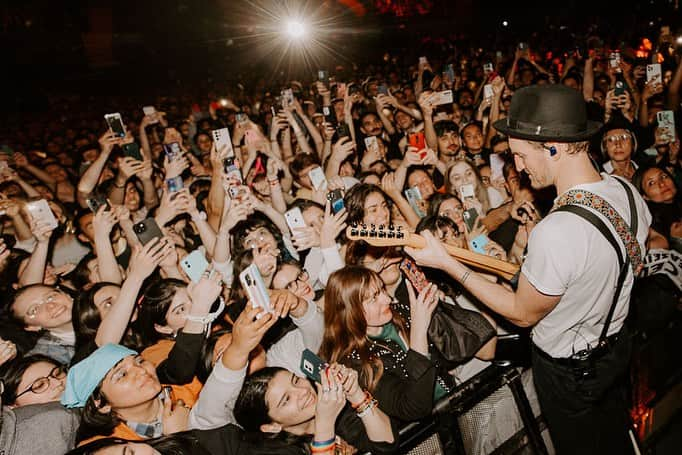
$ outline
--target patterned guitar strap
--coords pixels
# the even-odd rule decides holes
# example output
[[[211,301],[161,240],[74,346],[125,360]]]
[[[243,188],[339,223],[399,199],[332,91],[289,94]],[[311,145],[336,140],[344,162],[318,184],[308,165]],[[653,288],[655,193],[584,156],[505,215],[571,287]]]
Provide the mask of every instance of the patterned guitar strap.
[[[578,189],[571,190],[565,193],[558,198],[552,210],[552,212],[566,205],[574,205],[588,207],[596,211],[605,217],[614,228],[624,245],[634,273],[636,277],[643,266],[642,251],[636,237],[637,225],[637,215],[636,208],[632,191],[625,182],[617,178],[615,179],[625,188],[629,201],[631,217],[631,222],[630,227],[620,214],[613,208],[611,204],[599,196],[586,190]]]

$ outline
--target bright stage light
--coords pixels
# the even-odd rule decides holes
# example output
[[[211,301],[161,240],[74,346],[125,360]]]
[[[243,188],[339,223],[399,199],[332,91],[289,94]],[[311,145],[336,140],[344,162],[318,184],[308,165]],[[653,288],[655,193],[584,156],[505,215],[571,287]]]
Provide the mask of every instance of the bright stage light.
[[[306,26],[301,20],[291,19],[286,22],[286,34],[293,40],[298,40],[302,38],[306,35],[307,31]]]

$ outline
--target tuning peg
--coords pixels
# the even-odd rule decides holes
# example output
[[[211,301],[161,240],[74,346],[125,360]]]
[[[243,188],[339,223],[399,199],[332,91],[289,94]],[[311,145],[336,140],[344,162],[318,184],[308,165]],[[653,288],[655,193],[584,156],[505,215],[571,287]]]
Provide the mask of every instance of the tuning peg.
[[[362,223],[361,226],[363,230],[366,230],[367,229],[367,225],[364,223]]]
[[[397,229],[399,232],[402,231],[402,225],[398,225]]]
[[[391,223],[392,224],[389,224],[388,228],[389,230],[393,230],[395,229],[395,225]]]
[[[353,228],[357,228],[358,226],[358,222],[356,221],[353,222],[349,225]]]
[[[382,224],[380,225],[379,226],[379,230],[384,230],[385,228],[386,227]]]
[[[370,227],[371,225],[371,230],[376,230],[376,228],[375,224],[371,224]]]

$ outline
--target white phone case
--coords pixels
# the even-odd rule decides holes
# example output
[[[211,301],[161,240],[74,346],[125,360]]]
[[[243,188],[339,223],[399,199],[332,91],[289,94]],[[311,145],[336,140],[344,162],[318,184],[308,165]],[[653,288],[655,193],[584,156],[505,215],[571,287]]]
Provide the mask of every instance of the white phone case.
[[[292,233],[295,234],[295,228],[302,228],[307,227],[301,211],[299,207],[295,207],[285,213],[285,219]]]
[[[460,188],[461,197],[464,199],[469,197],[473,198],[475,197],[473,185],[469,184],[465,185],[462,185]]]
[[[453,102],[453,95],[452,90],[447,90],[439,92],[433,94],[431,99],[433,104],[436,105],[449,104]]]
[[[26,204],[26,209],[30,214],[32,219],[37,221],[39,220],[45,223],[49,226],[54,229],[58,226],[58,222],[56,218],[50,208],[48,203],[45,199],[41,199],[41,200],[30,202]]]
[[[647,82],[662,83],[662,79],[661,64],[648,64],[646,67]]]
[[[256,265],[252,264],[239,274],[240,281],[253,307],[259,307],[268,312],[272,312],[269,296],[268,292],[261,275]]]
[[[323,171],[321,167],[317,166],[309,171],[309,176],[311,183],[315,190],[319,190],[325,188],[327,184],[326,178]]]
[[[494,95],[493,87],[492,84],[486,84],[485,86],[484,84],[483,95],[485,99],[492,99]]]
[[[234,151],[230,135],[228,128],[221,128],[223,129],[212,130],[212,136],[217,150],[220,154],[224,150],[226,150],[226,156],[230,157],[234,156]]]
[[[376,152],[378,152],[378,142],[376,136],[369,136],[364,139],[364,140],[367,151]]]
[[[148,116],[152,115],[156,113],[155,107],[153,106],[144,106],[143,109],[143,113]]]

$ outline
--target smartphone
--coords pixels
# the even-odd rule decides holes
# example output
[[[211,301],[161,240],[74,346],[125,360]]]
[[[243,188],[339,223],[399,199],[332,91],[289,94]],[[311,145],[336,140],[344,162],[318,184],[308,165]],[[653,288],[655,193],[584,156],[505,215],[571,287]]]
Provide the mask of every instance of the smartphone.
[[[132,158],[139,161],[143,161],[143,157],[140,151],[138,144],[134,142],[126,144],[122,145],[124,156]]]
[[[467,185],[462,185],[460,188],[460,194],[462,198],[462,199],[469,198],[467,197],[474,198],[475,197],[474,188],[472,184],[465,184]]]
[[[426,217],[426,212],[424,208],[424,202],[419,188],[416,186],[405,190],[404,194],[410,205],[417,215],[421,218]]]
[[[365,147],[368,152],[379,153],[379,147],[377,137],[373,136],[369,136],[364,138]]]
[[[427,57],[423,56],[420,56],[419,59],[419,64],[428,64],[428,62]]]
[[[423,150],[426,146],[425,138],[424,133],[420,131],[421,132],[411,133],[408,136],[408,142],[410,146],[415,147],[419,151]]]
[[[323,83],[328,87],[329,83],[329,72],[326,70],[318,70],[318,80]]]
[[[330,106],[323,106],[322,108],[322,112],[324,117],[324,121],[329,124],[332,125],[336,124],[336,117],[334,109]]]
[[[123,123],[122,118],[120,113],[111,113],[104,116],[106,122],[110,129],[116,136],[121,137],[125,137],[126,133],[125,127]]]
[[[180,261],[180,265],[182,269],[192,282],[197,283],[200,281],[202,276],[209,266],[209,264],[203,253],[199,250],[194,250]]]
[[[261,275],[256,265],[252,263],[243,271],[239,274],[240,281],[253,307],[259,307],[268,312],[272,312],[272,310],[269,295],[266,287]]]
[[[212,130],[212,135],[216,148],[218,152],[226,151],[226,156],[230,157],[234,155],[234,150],[231,141],[229,130],[226,128],[220,128],[222,129]]]
[[[240,184],[243,183],[243,179],[240,168],[238,160],[233,156],[223,159],[223,169],[224,173],[228,179],[238,180]]]
[[[166,185],[169,192],[170,193],[174,193],[179,191],[183,189],[184,188],[184,184],[183,180],[181,176],[177,176],[175,177],[170,179],[166,179]]]
[[[418,294],[429,285],[429,282],[425,275],[422,271],[412,259],[408,258],[404,258],[400,264],[400,269],[410,282],[415,289]]]
[[[453,95],[452,90],[444,90],[446,91],[437,92],[431,95],[430,99],[434,105],[451,104],[453,101]]]
[[[470,246],[471,250],[477,253],[482,254],[486,254],[484,247],[488,244],[489,240],[485,234],[482,234],[470,241]]]
[[[525,42],[519,42],[518,45],[518,49],[524,51],[528,49],[528,44]]]
[[[168,158],[169,161],[173,160],[173,159],[182,154],[182,151],[179,143],[177,142],[173,142],[168,144],[163,144],[164,152]]]
[[[331,191],[327,194],[327,198],[330,202],[331,209],[334,214],[338,213],[345,207],[344,202],[343,194],[341,189],[336,189]]]
[[[494,95],[493,87],[492,84],[485,84],[483,88],[483,93],[484,99],[492,99]]]
[[[387,95],[389,94],[389,90],[387,86],[383,84],[378,86],[378,93],[381,94]]]
[[[492,63],[485,63],[483,66],[483,70],[485,75],[487,75],[493,72],[494,71],[494,67]]]
[[[107,207],[106,210],[110,210],[110,207],[106,199],[103,195],[99,194],[94,194],[85,200],[92,213],[96,213],[103,205]]]
[[[349,126],[343,121],[337,125],[336,130],[337,135],[339,139],[343,137],[349,137],[351,136]]]
[[[247,196],[248,192],[247,187],[246,187],[242,185],[237,185],[239,186],[233,186],[229,187],[228,192],[230,199],[237,200],[241,200],[245,197]]]
[[[295,229],[300,228],[304,228],[307,226],[304,219],[301,211],[299,207],[295,207],[284,213],[286,222],[290,229],[292,234],[296,234]]]
[[[326,369],[328,364],[325,362],[318,356],[309,349],[305,349],[302,354],[300,366],[301,371],[309,378],[317,383],[321,383],[321,373]]]
[[[26,203],[26,210],[30,215],[32,220],[40,221],[44,223],[51,228],[54,229],[58,226],[58,222],[52,211],[49,206],[48,202],[44,199],[39,200]]]
[[[663,129],[663,138],[669,143],[673,143],[676,139],[675,128],[674,113],[671,109],[657,112],[657,122],[659,128]]]
[[[319,190],[326,187],[327,183],[326,178],[323,171],[321,167],[317,166],[309,171],[309,177],[312,185],[315,190]]]
[[[474,229],[478,216],[478,211],[474,208],[470,208],[462,213],[462,216],[468,231],[470,232]]]
[[[133,230],[137,237],[140,242],[145,245],[149,242],[155,238],[159,238],[163,237],[163,233],[156,222],[155,219],[150,217],[144,220],[133,225]]]
[[[647,83],[662,83],[662,78],[661,65],[657,63],[655,64],[647,64],[646,68]]]
[[[503,170],[505,163],[505,159],[498,154],[491,154],[490,156],[491,180],[495,181],[504,179]]]
[[[153,106],[144,106],[142,109],[144,114],[147,116],[151,116],[155,114],[156,112],[155,107]]]
[[[620,67],[621,58],[620,56],[620,52],[611,52],[609,56],[609,63],[610,67],[616,69]]]
[[[625,86],[624,82],[620,81],[616,81],[615,85],[614,94],[615,96],[619,96],[624,94],[625,92]]]
[[[281,91],[282,99],[282,107],[285,108],[293,104],[294,100],[293,90],[290,88]]]

